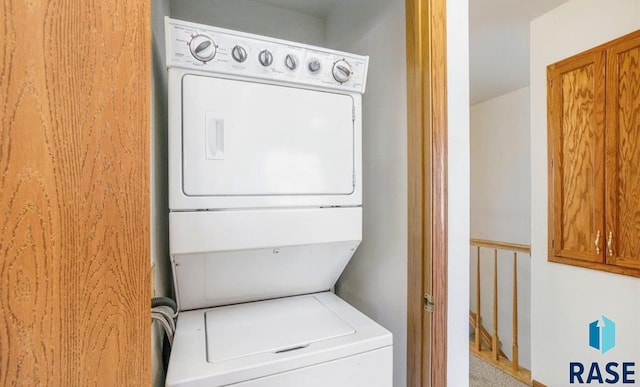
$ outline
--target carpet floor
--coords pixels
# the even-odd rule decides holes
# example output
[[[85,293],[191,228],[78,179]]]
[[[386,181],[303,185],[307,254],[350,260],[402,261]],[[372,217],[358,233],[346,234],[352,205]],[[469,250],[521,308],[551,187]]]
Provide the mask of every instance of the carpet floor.
[[[493,366],[485,362],[470,354],[469,373],[470,387],[528,387],[528,385],[523,383]]]

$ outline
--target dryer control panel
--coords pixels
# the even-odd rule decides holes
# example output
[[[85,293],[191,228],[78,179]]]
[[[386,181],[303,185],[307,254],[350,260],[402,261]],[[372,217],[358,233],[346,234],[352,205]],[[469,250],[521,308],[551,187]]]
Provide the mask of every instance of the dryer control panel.
[[[165,17],[167,66],[186,68],[223,74],[269,80],[341,90],[351,92],[364,93],[368,66],[368,57],[267,37],[177,20]]]

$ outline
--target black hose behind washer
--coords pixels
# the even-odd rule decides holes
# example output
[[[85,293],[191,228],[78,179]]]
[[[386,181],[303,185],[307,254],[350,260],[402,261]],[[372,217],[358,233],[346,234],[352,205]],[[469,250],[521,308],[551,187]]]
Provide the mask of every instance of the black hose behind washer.
[[[167,297],[156,297],[151,299],[151,307],[153,308],[159,306],[166,306],[170,307],[173,311],[175,314],[177,311],[177,306],[176,302],[172,299]]]

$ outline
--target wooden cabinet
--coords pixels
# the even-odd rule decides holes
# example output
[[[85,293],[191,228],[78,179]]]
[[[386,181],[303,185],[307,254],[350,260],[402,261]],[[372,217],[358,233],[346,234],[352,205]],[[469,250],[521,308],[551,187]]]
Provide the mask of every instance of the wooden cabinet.
[[[640,30],[549,66],[548,73],[549,206],[549,261],[569,264],[640,277]]]
[[[607,50],[606,81],[607,85],[605,133],[606,153],[605,169],[606,181],[606,198],[605,205],[606,211],[607,240],[611,239],[610,247],[607,247],[606,262],[613,265],[640,270],[640,33],[636,33]]]

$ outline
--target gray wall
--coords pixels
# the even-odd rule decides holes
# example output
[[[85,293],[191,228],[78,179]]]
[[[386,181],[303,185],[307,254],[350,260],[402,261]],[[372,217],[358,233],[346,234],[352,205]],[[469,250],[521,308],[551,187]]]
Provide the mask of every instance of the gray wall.
[[[155,266],[154,291],[154,296],[170,296],[172,292],[172,281],[168,249],[168,202],[167,179],[167,75],[165,57],[164,32],[164,16],[169,14],[169,0],[153,0],[151,13],[152,19],[152,60],[151,105],[151,232],[151,263]],[[158,322],[152,325],[152,374],[154,386],[164,386],[164,372],[162,368],[162,343],[163,331]]]
[[[250,0],[171,0],[171,18],[199,23],[284,39],[315,45],[324,45],[324,22],[321,18],[273,6]]]
[[[406,336],[407,262],[407,148],[406,105],[405,4],[403,0],[383,1],[384,0],[367,1],[367,6],[363,8],[362,1],[341,1],[326,21],[326,45],[333,48],[370,56],[367,89],[363,99],[363,242],[344,272],[336,287],[337,294],[392,332],[394,337],[394,387],[406,386]]]

